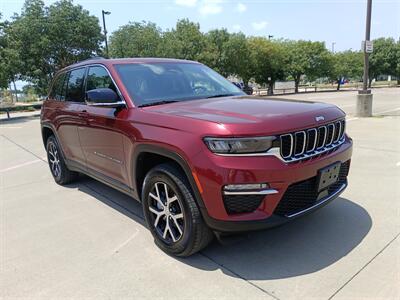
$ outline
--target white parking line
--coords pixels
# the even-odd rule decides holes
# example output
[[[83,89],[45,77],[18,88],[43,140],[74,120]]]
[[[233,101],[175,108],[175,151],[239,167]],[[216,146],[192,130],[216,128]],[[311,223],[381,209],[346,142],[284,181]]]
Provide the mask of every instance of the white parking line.
[[[42,160],[37,159],[35,160],[34,160],[20,164],[10,167],[3,169],[0,170],[0,173],[2,173],[12,170],[23,167],[29,165],[39,162],[42,162]]]
[[[0,126],[0,129],[20,129],[24,127],[18,126],[20,127],[16,126]]]
[[[378,114],[382,114],[390,112],[399,111],[400,109],[400,107],[398,107],[398,108],[387,110],[375,113]]]
[[[358,117],[356,117],[352,118],[346,119],[347,122],[359,119]]]

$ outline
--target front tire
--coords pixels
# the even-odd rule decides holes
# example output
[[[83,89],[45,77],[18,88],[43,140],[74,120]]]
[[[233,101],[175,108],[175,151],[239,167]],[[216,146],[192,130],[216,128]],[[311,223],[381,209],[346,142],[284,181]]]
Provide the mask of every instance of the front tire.
[[[80,173],[74,172],[69,170],[66,165],[56,138],[52,134],[47,140],[46,146],[47,156],[48,161],[51,173],[54,179],[58,184],[63,185],[70,183],[77,179]]]
[[[155,243],[165,252],[171,255],[183,257],[189,256],[199,251],[208,245],[213,237],[212,231],[207,227],[202,218],[193,196],[190,186],[185,176],[173,164],[162,164],[149,171],[144,180],[142,192],[142,198],[144,214],[147,224],[155,240]]]

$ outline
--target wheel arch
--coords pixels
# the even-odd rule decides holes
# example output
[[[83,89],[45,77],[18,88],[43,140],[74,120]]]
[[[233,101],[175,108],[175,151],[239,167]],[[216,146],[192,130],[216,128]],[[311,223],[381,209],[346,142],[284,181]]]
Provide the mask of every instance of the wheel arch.
[[[200,193],[190,167],[186,160],[182,156],[177,153],[159,146],[149,145],[138,145],[135,150],[132,162],[133,179],[138,199],[141,199],[142,184],[145,176],[151,168],[161,163],[169,162],[174,164],[183,172],[187,179],[195,198],[197,205],[202,211],[205,207]],[[148,166],[144,164],[149,161],[149,158],[151,162]]]

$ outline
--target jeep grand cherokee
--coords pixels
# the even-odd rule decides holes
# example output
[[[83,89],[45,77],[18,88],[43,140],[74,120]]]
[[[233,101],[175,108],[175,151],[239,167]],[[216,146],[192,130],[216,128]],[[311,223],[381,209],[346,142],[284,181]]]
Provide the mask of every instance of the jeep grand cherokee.
[[[337,107],[329,104],[248,96],[233,84],[209,68],[197,62],[181,60],[140,58],[132,59],[99,59],[87,60],[70,66],[57,73],[41,112],[41,130],[51,172],[56,182],[63,185],[77,179],[79,173],[84,173],[133,197],[142,203],[145,219],[157,245],[167,253],[179,256],[188,256],[205,247],[216,233],[231,233],[272,227],[296,218],[321,207],[337,197],[346,188],[353,141],[345,134],[345,114]]]

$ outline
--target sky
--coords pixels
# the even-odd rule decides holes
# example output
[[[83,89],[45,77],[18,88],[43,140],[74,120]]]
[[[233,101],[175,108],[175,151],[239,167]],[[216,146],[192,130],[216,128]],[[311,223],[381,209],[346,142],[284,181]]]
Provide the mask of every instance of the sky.
[[[328,49],[338,51],[349,49],[359,50],[365,34],[366,0],[243,0],[239,1],[229,0],[115,0],[74,0],[74,4],[79,4],[101,20],[101,9],[112,12],[106,16],[106,24],[109,34],[123,25],[135,21],[150,21],[155,23],[164,30],[175,26],[177,20],[184,18],[200,23],[200,27],[203,32],[217,28],[225,28],[232,32],[241,31],[247,35],[262,36],[267,37],[271,34],[275,38],[312,40],[325,42]],[[400,32],[400,0],[373,0],[371,38],[384,37],[392,37],[399,40]],[[0,0],[0,10],[4,19],[8,19],[15,13],[20,13],[24,0]],[[44,1],[47,5],[56,1]]]

